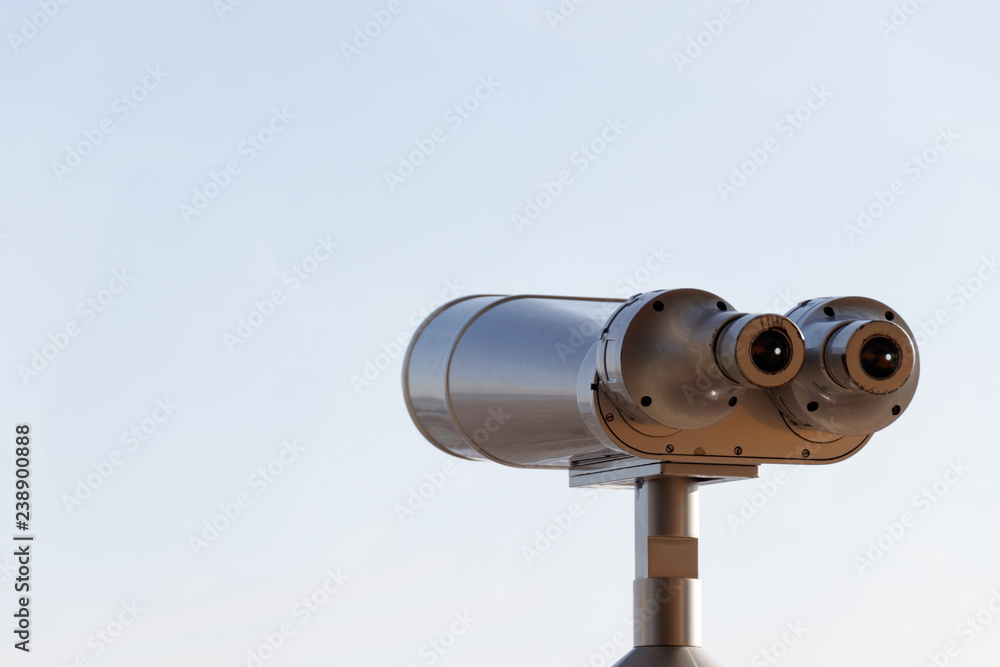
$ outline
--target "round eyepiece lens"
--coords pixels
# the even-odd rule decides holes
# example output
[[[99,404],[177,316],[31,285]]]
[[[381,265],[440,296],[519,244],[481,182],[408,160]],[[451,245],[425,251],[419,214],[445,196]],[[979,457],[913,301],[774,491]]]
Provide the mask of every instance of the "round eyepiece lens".
[[[751,360],[755,367],[762,372],[769,374],[777,374],[787,368],[791,360],[792,348],[791,341],[785,333],[778,329],[770,329],[762,332],[755,337],[750,346],[750,352]]]
[[[869,377],[878,380],[884,380],[894,375],[898,370],[901,364],[901,355],[899,347],[892,339],[885,336],[875,336],[863,344],[860,354],[860,360],[862,368]]]

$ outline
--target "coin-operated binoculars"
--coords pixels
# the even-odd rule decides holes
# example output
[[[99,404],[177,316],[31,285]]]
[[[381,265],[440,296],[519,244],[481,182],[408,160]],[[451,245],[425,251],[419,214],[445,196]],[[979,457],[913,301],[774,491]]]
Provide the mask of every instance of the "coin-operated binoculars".
[[[413,421],[429,441],[452,456],[519,467],[568,470],[571,487],[634,488],[636,504],[635,648],[617,666],[718,667],[702,648],[701,591],[698,569],[698,497],[700,485],[757,477],[760,464],[821,464],[842,461],[859,451],[875,433],[895,421],[910,404],[918,382],[919,361],[911,330],[893,310],[874,300],[855,296],[805,301],[785,315],[741,313],[719,296],[700,290],[680,289],[643,293],[624,301],[540,296],[472,296],[450,302],[429,316],[417,331],[408,349],[403,372],[404,393]],[[490,419],[501,409],[506,418],[501,429]]]

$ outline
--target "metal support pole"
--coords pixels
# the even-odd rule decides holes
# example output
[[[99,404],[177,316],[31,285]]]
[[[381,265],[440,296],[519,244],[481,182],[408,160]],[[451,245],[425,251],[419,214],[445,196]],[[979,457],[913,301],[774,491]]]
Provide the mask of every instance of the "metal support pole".
[[[636,552],[636,577],[634,588],[635,649],[619,662],[615,667],[720,667],[701,649],[702,633],[701,585],[698,569],[699,506],[699,478],[684,476],[664,476],[636,480],[635,494]]]
[[[584,487],[634,489],[636,502],[635,525],[636,579],[633,586],[634,598],[635,648],[614,667],[722,667],[701,648],[702,638],[701,590],[698,570],[699,500],[700,485],[751,479],[758,477],[758,468],[752,465],[682,464],[627,459],[602,462],[570,470],[570,486],[577,488]]]
[[[645,480],[636,486],[636,580],[634,584],[635,646],[702,646],[701,586],[698,578],[699,486],[697,479],[686,477],[664,477]]]

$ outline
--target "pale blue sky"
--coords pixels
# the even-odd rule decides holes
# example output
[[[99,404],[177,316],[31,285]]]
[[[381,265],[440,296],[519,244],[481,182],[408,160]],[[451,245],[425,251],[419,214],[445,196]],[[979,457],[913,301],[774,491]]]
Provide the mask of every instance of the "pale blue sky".
[[[247,0],[220,15],[221,1],[62,3],[15,0],[0,10],[3,142],[0,163],[0,290],[4,306],[1,441],[22,421],[34,426],[34,650],[27,658],[0,647],[2,664],[69,665],[80,656],[102,666],[239,665],[286,621],[295,631],[265,665],[395,666],[476,666],[598,664],[595,645],[613,641],[631,604],[632,510],[628,492],[589,497],[568,488],[566,475],[450,460],[420,437],[403,406],[395,345],[442,296],[476,293],[625,296],[635,290],[689,287],[711,290],[745,311],[785,310],[800,298],[858,294],[884,300],[924,334],[922,384],[908,413],[849,462],[796,469],[750,524],[734,531],[728,518],[759,490],[754,481],[707,488],[702,495],[706,646],[723,665],[749,665],[796,621],[810,629],[779,664],[819,666],[919,664],[954,640],[962,651],[953,664],[985,665],[1000,652],[1000,618],[967,643],[958,626],[1000,590],[994,395],[1000,281],[986,281],[970,302],[956,288],[993,274],[998,245],[998,5],[984,0],[927,3],[889,34],[894,2],[585,2],[554,29],[546,15],[559,0],[482,3],[401,0],[391,21],[349,63],[342,46],[390,2],[282,3]],[[585,513],[542,557],[528,565],[520,550],[575,501]],[[854,559],[908,510],[918,523],[875,565],[860,574]],[[188,539],[243,492],[249,501],[231,525],[197,555]],[[117,449],[122,465],[71,513],[64,499]],[[559,196],[519,233],[511,219],[565,170],[571,172]],[[959,460],[971,470],[925,513],[913,499]],[[444,486],[403,523],[394,508],[452,461]],[[435,150],[392,192],[384,175],[430,137]],[[844,229],[896,182],[902,194],[859,236]],[[767,161],[724,201],[718,184],[767,145]],[[79,330],[34,377],[18,371],[68,326]],[[93,638],[133,602],[144,610],[109,648]],[[269,313],[276,290],[279,303],[242,345],[225,340],[256,308]],[[426,644],[452,628],[456,613],[476,619],[442,655]],[[263,486],[259,476],[293,438],[302,450]],[[609,122],[617,128],[603,155],[580,162],[580,147],[598,138]],[[675,55],[709,28],[702,54],[679,69]],[[150,418],[156,429],[133,452],[120,438]],[[10,501],[14,461],[0,458],[0,493]],[[299,599],[314,594],[326,601],[303,622]],[[183,215],[197,191],[214,197],[198,215]],[[480,97],[459,124],[452,110],[478,89]],[[117,270],[132,277],[118,294],[103,293]],[[784,122],[821,89],[805,122]],[[13,613],[14,592],[2,581],[0,611]],[[69,172],[60,167],[70,149],[89,153]],[[323,593],[332,573],[350,577],[336,593]],[[296,264],[316,269],[305,282],[287,277]],[[178,406],[158,424],[157,400]],[[926,152],[936,161],[914,171],[913,158]],[[86,299],[111,301],[88,317]],[[367,363],[385,365],[360,385]]]

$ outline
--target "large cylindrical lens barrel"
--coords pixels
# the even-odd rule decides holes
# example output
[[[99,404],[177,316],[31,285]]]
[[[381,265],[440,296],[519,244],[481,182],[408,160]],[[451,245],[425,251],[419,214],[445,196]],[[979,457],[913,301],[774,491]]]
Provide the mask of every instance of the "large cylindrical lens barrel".
[[[412,417],[427,439],[453,455],[478,460],[488,459],[514,466],[567,468],[572,458],[601,455],[609,445],[595,437],[578,405],[581,381],[588,391],[596,373],[595,345],[608,318],[622,302],[613,300],[525,296],[503,297],[474,297],[451,302],[432,314],[415,334],[404,361],[404,393]]]

